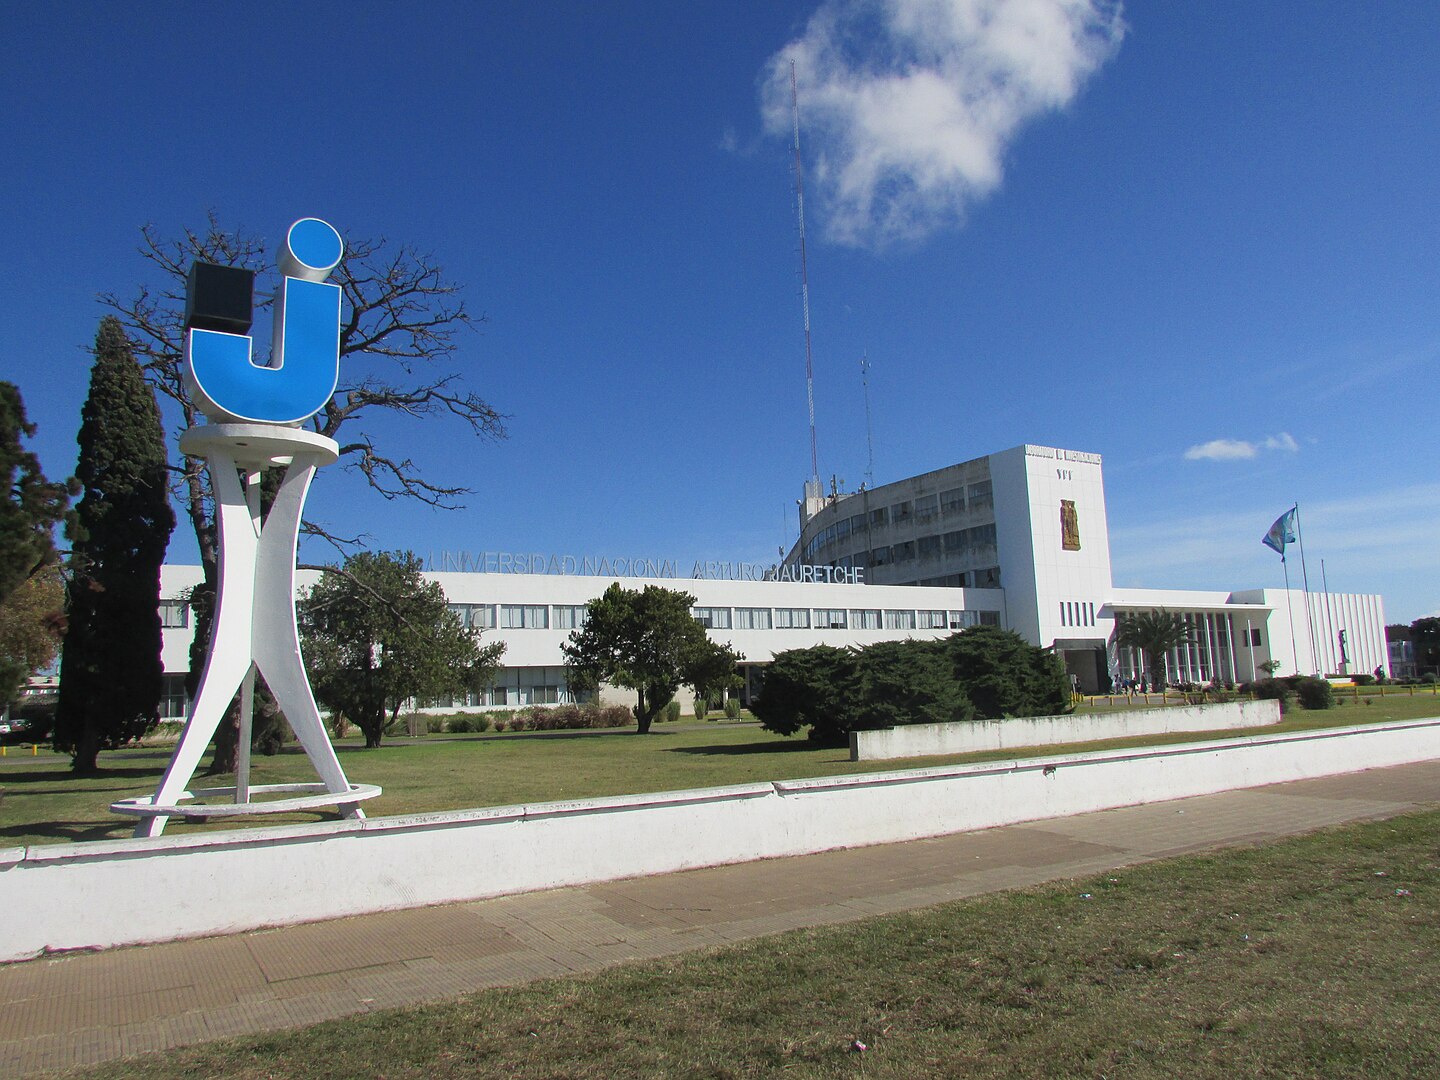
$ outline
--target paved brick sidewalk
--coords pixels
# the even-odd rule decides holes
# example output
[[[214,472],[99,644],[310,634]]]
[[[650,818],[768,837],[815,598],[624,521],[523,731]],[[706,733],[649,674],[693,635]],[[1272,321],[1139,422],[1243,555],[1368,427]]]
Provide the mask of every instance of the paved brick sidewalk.
[[[1267,840],[1343,822],[1385,817],[1440,802],[1440,761],[1050,820],[934,839],[723,867],[191,941],[51,958],[0,966],[0,1075],[14,1076],[453,996],[488,987],[594,970],[626,960],[656,957],[808,926],[840,922],[1103,870],[1202,849]]]

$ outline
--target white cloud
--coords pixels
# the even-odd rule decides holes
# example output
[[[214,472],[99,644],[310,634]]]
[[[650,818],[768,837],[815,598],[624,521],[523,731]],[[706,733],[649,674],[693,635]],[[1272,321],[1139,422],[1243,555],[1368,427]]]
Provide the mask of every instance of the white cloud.
[[[1026,121],[1069,104],[1085,80],[1115,53],[1125,32],[1119,0],[824,0],[799,37],[770,59],[762,89],[762,110],[768,132],[788,136],[792,130],[790,64],[793,59],[801,94],[802,146],[809,144],[815,163],[810,171],[828,236],[839,242],[862,247],[918,238],[963,219],[967,205],[995,191],[1002,179],[1004,154]]]
[[[1184,459],[1189,460],[1231,461],[1254,459],[1261,450],[1295,453],[1299,451],[1299,444],[1289,432],[1281,432],[1256,442],[1223,438],[1192,446],[1184,452]]]
[[[1186,460],[1240,460],[1254,458],[1257,453],[1256,445],[1250,442],[1228,439],[1217,439],[1209,442],[1193,446],[1186,450],[1184,456]]]

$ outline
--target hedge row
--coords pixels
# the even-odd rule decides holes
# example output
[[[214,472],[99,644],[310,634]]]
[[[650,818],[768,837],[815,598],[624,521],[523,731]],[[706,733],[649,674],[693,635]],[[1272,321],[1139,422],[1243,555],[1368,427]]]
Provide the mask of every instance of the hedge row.
[[[905,640],[882,642],[858,649],[820,646],[778,653],[765,672],[764,684],[751,709],[766,729],[786,736],[808,727],[811,740],[827,745],[844,745],[850,732],[906,725],[1068,713],[1072,708],[1069,679],[1057,655],[1029,644],[1013,632],[991,627],[974,627],[939,641]]]

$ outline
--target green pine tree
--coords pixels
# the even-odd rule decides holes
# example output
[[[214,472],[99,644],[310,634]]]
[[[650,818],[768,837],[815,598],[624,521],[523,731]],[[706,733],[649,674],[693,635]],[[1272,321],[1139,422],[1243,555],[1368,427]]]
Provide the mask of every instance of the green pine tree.
[[[84,493],[66,528],[73,551],[69,619],[63,651],[54,747],[71,754],[76,773],[94,772],[99,750],[118,747],[148,731],[157,721],[162,682],[159,571],[175,520],[168,498],[167,456],[159,411],[119,320],[109,315],[100,323],[88,397],[82,411],[76,479]]]

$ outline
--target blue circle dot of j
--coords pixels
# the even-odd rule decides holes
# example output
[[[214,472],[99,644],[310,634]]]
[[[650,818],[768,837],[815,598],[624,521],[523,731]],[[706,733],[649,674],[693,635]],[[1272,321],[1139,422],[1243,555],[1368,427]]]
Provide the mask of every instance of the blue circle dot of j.
[[[304,218],[294,223],[288,231],[280,256],[282,274],[313,280],[323,280],[340,262],[344,249],[343,242],[338,232],[328,223],[316,218]]]

